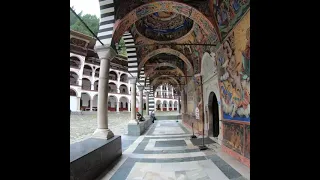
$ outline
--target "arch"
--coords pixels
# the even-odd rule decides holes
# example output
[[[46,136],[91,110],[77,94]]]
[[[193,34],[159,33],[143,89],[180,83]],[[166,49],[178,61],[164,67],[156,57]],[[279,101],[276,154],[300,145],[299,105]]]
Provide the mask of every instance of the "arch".
[[[81,67],[81,61],[78,57],[72,56],[70,58],[70,67],[78,69],[82,68]]]
[[[116,84],[112,82],[109,82],[109,85],[108,92],[113,93],[117,93],[117,89],[118,89]]]
[[[70,71],[70,85],[78,85],[78,77],[79,79],[78,73],[74,72],[75,71]]]
[[[77,98],[77,91],[72,88],[70,88],[70,96],[76,96]]]
[[[90,66],[86,64],[85,66],[84,64],[83,75],[92,76],[93,70],[94,69]]]
[[[166,66],[174,68],[180,73],[182,73],[184,76],[184,72],[177,66],[171,63],[158,63],[160,64],[156,64],[156,65],[147,69],[149,70],[145,72],[145,75],[148,76],[151,74],[153,74],[151,73],[157,69],[157,68]]]
[[[128,83],[128,75],[126,73],[122,73],[120,76],[120,82]]]
[[[121,94],[129,94],[128,87],[128,86],[124,84],[120,84],[119,89]]]
[[[110,70],[109,73],[109,80],[112,80],[117,81],[118,76],[117,72],[116,72],[112,70]]]
[[[116,96],[112,95],[109,95],[108,98],[108,110],[111,111],[116,111],[117,105],[118,100]]]
[[[176,50],[169,48],[159,48],[161,49],[157,49],[149,53],[144,57],[143,58],[139,64],[138,68],[138,72],[140,72],[142,67],[144,67],[144,64],[151,58],[159,54],[164,53],[174,55],[181,59],[187,66],[192,73],[193,75],[193,67],[188,58],[182,53]]]
[[[80,109],[83,111],[89,111],[90,109],[91,97],[89,93],[83,92],[81,93],[80,104]]]
[[[126,96],[122,96],[119,98],[120,104],[119,111],[128,111],[129,105],[128,107],[129,101],[129,100]]]
[[[95,77],[99,77],[99,74],[100,68],[96,68],[98,69],[95,69]]]
[[[170,111],[173,110],[173,101],[170,100],[168,104],[168,107]]]
[[[214,137],[218,137],[219,135],[219,110],[217,98],[214,92],[210,92],[208,100],[208,108],[209,112],[208,116],[209,126],[209,131],[208,133]]]
[[[87,78],[82,78],[82,89],[87,90],[91,90],[91,81]]]
[[[119,43],[120,38],[124,32],[128,29],[138,20],[148,15],[158,12],[173,12],[177,14],[180,14],[187,17],[191,19],[200,26],[207,35],[213,36],[214,41],[218,40],[217,32],[216,28],[211,21],[198,10],[191,6],[183,3],[172,1],[158,1],[154,2],[151,2],[140,6],[131,11],[124,17],[115,25],[114,32],[112,37],[111,44]]]
[[[94,83],[94,90],[97,91],[98,91],[98,88],[99,80],[96,80]]]

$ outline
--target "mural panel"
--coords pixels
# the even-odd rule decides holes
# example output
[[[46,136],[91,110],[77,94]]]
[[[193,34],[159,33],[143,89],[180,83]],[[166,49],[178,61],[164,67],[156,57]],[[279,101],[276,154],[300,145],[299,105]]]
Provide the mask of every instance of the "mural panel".
[[[222,141],[225,146],[238,153],[242,155],[243,155],[243,151],[244,133],[244,124],[238,124],[234,123],[224,122],[223,125],[223,139]]]
[[[249,9],[250,5],[250,0],[213,0],[213,12],[221,34],[223,41],[230,31],[241,18],[247,11]]]
[[[246,125],[245,128],[245,139],[244,152],[244,156],[249,159],[250,159],[250,125]]]
[[[250,16],[249,11],[242,20],[230,35],[229,35],[221,46],[217,53],[217,62],[219,74],[219,82],[220,90],[223,112],[223,119],[233,120],[246,121],[250,122]]]

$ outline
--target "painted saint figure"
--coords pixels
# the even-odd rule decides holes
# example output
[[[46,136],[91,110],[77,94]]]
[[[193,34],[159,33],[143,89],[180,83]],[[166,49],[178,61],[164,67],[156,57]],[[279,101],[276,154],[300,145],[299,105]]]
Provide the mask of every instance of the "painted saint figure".
[[[248,28],[246,33],[247,43],[245,48],[242,52],[242,56],[243,70],[243,79],[251,78],[250,77],[250,28]]]

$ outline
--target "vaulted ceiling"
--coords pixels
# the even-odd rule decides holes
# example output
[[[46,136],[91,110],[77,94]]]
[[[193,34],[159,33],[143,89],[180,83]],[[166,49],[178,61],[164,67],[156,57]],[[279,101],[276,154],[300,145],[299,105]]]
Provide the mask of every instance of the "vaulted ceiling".
[[[187,80],[185,76],[192,76],[200,72],[202,54],[206,51],[214,51],[216,46],[220,45],[223,40],[232,28],[249,8],[250,0],[174,0],[170,1],[152,0],[131,0],[125,1],[115,0],[116,10],[115,18],[116,22],[112,39],[113,44],[118,43],[121,37],[125,31],[129,31],[134,38],[139,65],[138,74],[143,67],[146,77],[150,78],[151,85],[155,87],[163,83],[170,84],[179,89]],[[209,44],[212,46],[195,45],[193,44]]]

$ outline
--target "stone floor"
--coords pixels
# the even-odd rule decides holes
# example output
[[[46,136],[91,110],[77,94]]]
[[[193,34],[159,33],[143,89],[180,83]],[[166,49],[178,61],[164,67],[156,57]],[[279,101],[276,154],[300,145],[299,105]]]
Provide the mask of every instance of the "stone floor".
[[[97,127],[97,115],[71,115],[70,122],[70,144],[83,140],[89,137],[90,137]],[[108,115],[109,127],[113,132],[114,134],[119,135],[123,135],[127,134],[127,125],[130,119],[130,112],[122,112],[118,113],[114,112],[109,112]],[[171,111],[161,112],[157,111],[155,115],[174,115],[179,114],[175,111]],[[143,113],[146,114],[146,112]]]
[[[136,179],[151,180],[162,180],[166,179],[171,180],[229,180],[227,179],[237,180],[250,179],[250,172],[249,168],[243,165],[231,157],[220,151],[220,145],[209,140],[207,145],[209,149],[201,152],[198,147],[194,145],[190,139],[191,133],[183,125],[180,120],[177,122],[173,120],[161,120],[154,123],[145,134],[139,137],[124,151],[122,156],[100,176],[97,180],[105,180],[109,179],[114,180],[132,180]]]

